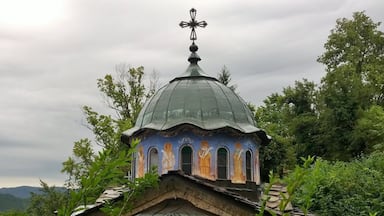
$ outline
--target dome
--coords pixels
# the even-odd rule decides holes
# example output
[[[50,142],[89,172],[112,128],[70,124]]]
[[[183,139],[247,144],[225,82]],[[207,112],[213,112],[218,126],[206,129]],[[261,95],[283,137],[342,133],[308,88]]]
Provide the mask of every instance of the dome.
[[[163,131],[185,124],[193,125],[204,130],[214,130],[226,128],[230,128],[245,134],[256,134],[261,140],[263,144],[269,143],[269,139],[265,133],[257,127],[252,113],[246,104],[236,93],[226,86],[221,83],[215,78],[209,76],[203,72],[196,62],[192,62],[185,72],[172,80],[166,85],[160,89],[146,102],[137,119],[135,126],[123,133],[123,139],[133,136],[146,129],[151,129],[159,131]]]

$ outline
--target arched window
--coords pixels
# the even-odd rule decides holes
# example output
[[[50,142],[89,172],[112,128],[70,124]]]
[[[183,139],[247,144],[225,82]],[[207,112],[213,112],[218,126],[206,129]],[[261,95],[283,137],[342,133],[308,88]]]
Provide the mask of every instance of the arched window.
[[[248,181],[252,181],[252,156],[251,151],[247,150],[249,151],[246,151],[246,180]]]
[[[159,157],[158,150],[155,148],[151,148],[149,152],[149,166],[148,166],[150,170],[149,171],[153,169],[154,167],[157,171],[158,170],[159,164]]]
[[[228,153],[226,149],[224,148],[219,148],[217,152],[217,178],[220,179],[227,179],[228,177]]]
[[[181,168],[184,173],[190,175],[192,172],[192,148],[188,146],[184,146],[181,151]]]

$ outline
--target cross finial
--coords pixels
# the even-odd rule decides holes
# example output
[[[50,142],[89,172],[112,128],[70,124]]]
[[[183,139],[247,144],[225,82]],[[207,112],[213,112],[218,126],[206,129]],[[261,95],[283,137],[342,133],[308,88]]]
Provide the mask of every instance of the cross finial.
[[[192,40],[192,44],[189,48],[192,53],[191,54],[188,59],[188,61],[192,64],[197,64],[197,62],[201,60],[199,56],[198,56],[196,52],[198,49],[198,48],[194,41],[197,40],[197,36],[196,33],[195,28],[200,27],[204,28],[205,26],[206,28],[207,24],[205,21],[200,21],[199,23],[196,19],[196,9],[192,8],[190,11],[191,21],[188,22],[184,21],[180,22],[180,24],[179,24],[182,28],[189,27],[191,28],[190,40]]]
[[[181,21],[179,25],[183,28],[188,27],[192,28],[191,29],[190,40],[192,40],[194,45],[194,41],[197,40],[197,37],[195,29],[197,27],[201,27],[203,28],[207,26],[207,23],[204,21],[200,21],[199,23],[196,19],[196,9],[192,8],[190,11],[190,13],[191,21],[187,22],[185,21]]]

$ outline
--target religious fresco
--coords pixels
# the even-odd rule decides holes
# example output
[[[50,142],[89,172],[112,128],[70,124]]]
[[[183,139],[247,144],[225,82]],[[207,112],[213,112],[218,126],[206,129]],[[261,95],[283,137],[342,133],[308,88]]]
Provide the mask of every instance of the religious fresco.
[[[260,184],[261,183],[260,180],[260,172],[259,157],[259,150],[257,149],[255,153],[255,157],[254,158],[255,162],[254,171],[255,169],[254,182],[256,182],[256,184]]]
[[[138,147],[137,158],[137,176],[135,177],[144,177],[145,171],[144,173],[145,164],[145,160],[144,149],[142,145]]]
[[[203,177],[210,179],[213,179],[213,175],[211,173],[211,153],[212,147],[210,147],[208,142],[206,141],[202,141],[201,144],[201,146],[198,152],[199,172],[200,176]]]
[[[234,183],[245,183],[244,166],[244,153],[243,155],[244,149],[243,150],[242,145],[239,143],[236,143],[235,146],[235,150],[233,154],[233,174],[231,180]]]
[[[152,148],[160,149],[161,154],[158,155],[158,169],[159,175],[164,174],[171,170],[181,170],[181,148],[187,145],[192,148],[192,175],[196,175],[213,180],[217,179],[217,149],[224,147],[228,150],[228,180],[234,183],[246,183],[246,177],[245,175],[246,171],[246,156],[245,152],[249,150],[253,152],[252,157],[252,174],[254,183],[260,183],[259,162],[258,153],[258,144],[254,142],[251,138],[245,137],[233,137],[223,133],[213,133],[205,136],[197,135],[192,132],[182,132],[170,137],[160,133],[149,136],[142,140],[138,150],[138,154],[136,168],[136,176],[142,175],[143,170],[148,171],[146,167],[150,165],[146,164],[141,164],[146,162],[145,158],[149,158],[149,150]],[[145,154],[143,157],[141,151]]]
[[[168,142],[164,144],[164,147],[162,151],[162,174],[166,174],[169,170],[173,170],[175,165],[175,157],[172,148],[172,144]]]

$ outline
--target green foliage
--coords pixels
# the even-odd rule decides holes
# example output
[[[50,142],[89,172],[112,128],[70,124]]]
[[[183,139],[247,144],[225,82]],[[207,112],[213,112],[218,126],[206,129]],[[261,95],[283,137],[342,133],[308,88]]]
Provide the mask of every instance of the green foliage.
[[[367,153],[370,153],[374,151],[384,151],[384,111],[383,107],[378,106],[374,105],[367,110],[362,112],[361,116],[358,120],[353,135],[353,142],[359,142],[364,143]]]
[[[127,161],[130,161],[132,153],[132,151],[120,151],[118,155],[111,156],[112,151],[107,149],[98,153],[91,165],[87,170],[87,175],[81,175],[79,187],[70,191],[70,198],[66,205],[59,209],[59,215],[68,215],[78,206],[84,206],[90,203],[94,203],[95,201],[106,188],[112,186],[119,186],[125,184],[127,180],[124,179],[125,173],[123,167],[127,166]]]
[[[301,158],[302,162],[303,162],[302,166],[296,166],[295,168],[284,180],[287,186],[287,196],[281,194],[283,197],[283,201],[281,202],[280,209],[281,212],[284,212],[288,204],[298,197],[297,192],[300,188],[304,188],[308,192],[307,196],[302,196],[298,198],[301,202],[299,206],[306,216],[310,212],[308,211],[312,204],[312,199],[308,196],[314,192],[315,187],[306,186],[306,178],[309,174],[310,170],[309,168],[313,163],[316,158],[309,156],[306,158]]]
[[[284,88],[282,94],[273,94],[264,101],[264,105],[257,108],[255,118],[261,128],[263,128],[273,139],[269,145],[261,148],[260,156],[262,165],[261,172],[263,180],[267,180],[266,175],[270,169],[282,176],[285,169],[292,169],[301,156],[305,156],[312,155],[321,151],[313,145],[314,137],[317,132],[315,104],[316,95],[315,84],[304,79],[302,82],[296,81],[295,86]]]
[[[323,83],[320,95],[322,109],[320,111],[320,134],[323,134],[319,138],[318,143],[322,142],[330,144],[325,146],[326,150],[325,158],[335,160],[335,159],[348,160],[364,151],[364,146],[360,143],[354,143],[356,144],[351,146],[354,127],[359,117],[358,112],[367,108],[369,98],[365,91],[361,80],[358,75],[351,73],[348,66],[344,66],[337,69],[337,71],[330,73],[323,79]]]
[[[314,157],[309,156],[306,158],[301,158],[303,165],[301,166],[296,166],[294,170],[288,177],[283,180],[279,179],[271,170],[269,176],[269,184],[264,188],[261,206],[260,210],[257,216],[263,216],[266,210],[272,215],[275,216],[278,214],[271,209],[267,209],[267,203],[270,199],[269,193],[271,189],[274,184],[282,184],[286,185],[287,193],[280,192],[280,196],[281,198],[279,206],[279,210],[282,215],[287,216],[291,214],[286,211],[288,205],[296,198],[298,189],[302,187],[305,183],[305,178],[310,171],[310,166],[314,161]],[[309,213],[308,210],[312,204],[310,199],[304,198],[304,205],[300,206],[306,216]]]
[[[73,152],[73,156],[68,158],[67,161],[63,162],[63,167],[62,172],[66,172],[69,176],[69,178],[66,183],[66,187],[70,188],[79,187],[78,183],[81,177],[87,175],[88,173],[88,168],[90,167],[94,160],[94,156],[95,156],[91,147],[91,141],[88,139],[82,139],[74,143]]]
[[[273,137],[272,141],[265,147],[262,146],[260,150],[261,172],[261,176],[262,180],[266,180],[266,174],[271,170],[282,175],[287,154],[287,150],[292,147],[287,128],[285,125],[286,120],[285,117],[286,109],[285,109],[282,96],[277,94],[273,94],[263,101],[265,105],[257,108],[255,116],[256,121],[259,127],[264,129],[271,137]]]
[[[157,170],[155,170],[155,169],[150,172],[145,174],[146,175],[142,178],[137,178],[133,181],[128,181],[126,185],[129,189],[124,195],[123,199],[119,201],[115,202],[110,202],[103,206],[102,211],[108,215],[114,216],[117,215],[121,215],[124,213],[128,212],[131,207],[132,202],[130,202],[142,194],[146,189],[156,187],[158,186],[158,175]]]
[[[95,140],[98,145],[106,149],[110,149],[115,152],[117,152],[123,148],[120,141],[120,137],[122,132],[132,127],[131,119],[114,119],[109,115],[103,115],[96,112],[90,107],[84,105],[83,110],[88,124],[88,128],[92,131],[95,137]]]
[[[0,212],[6,211],[10,211],[14,212],[18,210],[25,210],[28,205],[29,201],[28,199],[24,199],[16,197],[10,194],[0,194]],[[2,215],[1,212],[0,215]]]
[[[349,162],[337,162],[333,163],[318,159],[308,174],[302,177],[304,184],[300,187],[294,200],[296,205],[303,206],[308,206],[308,203],[311,203],[310,208],[311,211],[320,215],[325,215],[329,216],[336,215],[366,215],[370,214],[384,215],[384,153],[380,152],[376,152],[368,156]]]
[[[321,146],[315,145],[315,138],[318,134],[318,125],[317,121],[318,119],[316,106],[317,102],[318,91],[315,84],[305,79],[301,81],[296,81],[294,87],[290,87],[284,88],[283,93],[284,103],[288,110],[285,124],[289,131],[289,133],[292,137],[292,141],[296,152],[296,160],[300,163],[302,162],[301,157],[306,157],[310,155],[322,155],[322,150]]]
[[[318,159],[309,169],[304,161],[304,167],[296,167],[286,179],[290,196],[283,199],[289,200],[291,196],[295,205],[302,209],[306,214],[308,209],[320,215],[384,215],[383,207],[384,203],[384,109],[384,33],[378,30],[379,23],[375,23],[362,12],[355,12],[351,20],[345,18],[337,20],[337,25],[331,32],[325,46],[325,53],[319,57],[318,61],[326,66],[327,74],[322,80],[318,90],[314,84],[305,80],[301,82],[296,82],[294,87],[288,87],[284,89],[282,94],[273,94],[264,101],[264,105],[256,109],[256,120],[261,128],[265,129],[274,140],[261,151],[262,174],[272,170],[277,170],[292,167],[288,165],[289,152],[293,149],[296,158],[309,155],[314,155],[337,162]],[[352,162],[340,162],[339,160]],[[365,154],[369,156],[360,157]]]
[[[118,80],[114,79],[111,75],[107,75],[102,79],[98,79],[97,85],[99,89],[105,96],[105,100],[109,107],[116,111],[119,119],[127,119],[131,120],[131,124],[134,124],[143,104],[145,96],[145,88],[143,82],[144,71],[144,67],[133,68],[129,67],[128,68],[125,64],[121,64],[115,67],[118,74]]]
[[[127,151],[121,151],[116,155],[112,157],[111,154],[116,154],[109,150],[106,149],[98,153],[94,161],[88,169],[87,175],[83,175],[80,180],[80,187],[70,191],[70,200],[58,210],[58,214],[63,216],[70,215],[75,208],[79,206],[85,206],[91,203],[95,203],[96,200],[106,188],[115,187],[124,185],[127,190],[122,201],[108,203],[101,209],[109,215],[120,215],[124,212],[128,211],[130,202],[129,201],[139,195],[143,190],[157,185],[158,177],[156,172],[148,173],[142,178],[135,179],[134,181],[128,181],[125,177],[126,172],[124,168],[128,162],[132,160],[132,154],[136,146],[139,142],[139,140],[134,140],[131,149]]]
[[[73,156],[63,163],[63,167],[62,172],[67,173],[69,177],[66,185],[71,189],[69,195],[69,199],[58,211],[58,215],[70,215],[75,208],[85,206],[96,201],[96,200],[106,188],[125,185],[129,188],[129,192],[139,191],[139,188],[146,186],[153,183],[153,179],[148,176],[140,181],[136,181],[132,184],[124,177],[130,168],[130,164],[135,147],[139,141],[137,140],[131,144],[131,150],[121,143],[120,139],[122,132],[130,128],[134,124],[143,104],[144,99],[152,93],[153,89],[147,94],[145,94],[145,88],[142,81],[144,73],[144,67],[132,68],[128,68],[124,65],[120,65],[115,68],[118,73],[118,78],[116,79],[110,75],[106,75],[103,79],[98,79],[97,85],[100,91],[103,95],[108,106],[116,112],[115,118],[110,115],[103,115],[98,113],[88,106],[84,106],[83,109],[88,124],[88,128],[92,131],[95,137],[95,142],[103,148],[100,152],[94,153],[92,149],[92,142],[88,139],[82,139],[74,143],[73,152]],[[109,206],[109,213],[114,214],[127,209],[126,207],[121,207],[112,202]],[[123,206],[127,204],[123,202]]]
[[[68,200],[68,196],[66,192],[58,189],[54,186],[49,186],[44,182],[40,180],[41,190],[41,194],[32,193],[32,195],[30,199],[30,204],[27,210],[28,215],[33,216],[39,216],[43,215],[46,216],[55,215],[54,212],[64,203]]]
[[[262,216],[266,213],[264,212],[269,210],[267,208],[267,203],[270,199],[272,197],[268,196],[268,195],[273,185],[277,183],[279,180],[277,176],[272,172],[274,171],[270,171],[268,176],[269,178],[269,184],[268,184],[264,187],[263,192],[264,196],[262,196],[261,201],[261,206],[258,214],[255,215],[258,216]],[[275,213],[273,212],[270,213],[273,215],[275,215]]]
[[[336,27],[332,30],[327,42],[324,46],[326,50],[324,54],[319,57],[318,61],[326,65],[328,72],[336,71],[340,68],[346,66],[350,66],[350,72],[360,76],[361,80],[363,80],[365,85],[370,91],[370,99],[375,103],[383,105],[384,100],[384,70],[383,66],[384,62],[384,36],[383,32],[379,31],[380,22],[376,23],[362,12],[355,12],[351,20],[344,18],[336,20]]]
[[[224,65],[221,71],[218,75],[218,81],[225,85],[226,86],[227,86],[233,91],[235,91],[237,87],[237,85],[233,84],[235,85],[230,85],[231,79],[231,74],[228,68]]]
[[[84,116],[86,116],[87,126],[93,133],[95,137],[95,142],[104,149],[111,151],[109,155],[111,159],[118,155],[120,151],[127,151],[127,146],[123,145],[120,140],[122,132],[132,127],[142,106],[142,104],[146,96],[143,83],[144,67],[132,68],[127,68],[124,64],[116,66],[116,72],[119,74],[117,79],[108,74],[102,79],[98,79],[97,84],[100,91],[103,95],[108,106],[116,112],[117,115],[115,119],[110,115],[104,115],[98,113],[88,106],[83,107]],[[92,149],[92,142],[88,139],[82,139],[74,143],[73,156],[69,157],[67,161],[63,162],[63,167],[62,172],[67,173],[69,177],[67,181],[67,186],[71,188],[81,187],[81,178],[88,175],[89,168],[94,162],[97,157]]]
[[[378,30],[379,23],[375,23],[366,15],[362,12],[355,12],[351,20],[345,18],[337,20],[335,29],[332,30],[325,45],[324,46],[326,50],[317,60],[326,65],[327,75],[322,80],[319,101],[320,124],[319,129],[322,136],[318,137],[317,143],[327,143],[324,158],[335,160],[335,159],[350,160],[360,154],[369,152],[366,142],[361,139],[357,139],[358,135],[355,127],[358,123],[361,112],[366,112],[373,104],[384,106],[384,66],[384,33]]]
[[[255,118],[261,128],[265,129],[273,140],[269,145],[261,148],[262,179],[266,180],[266,175],[270,169],[282,174],[284,170],[293,168],[292,158],[296,158],[297,163],[302,163],[298,158],[314,155],[330,160],[337,160],[350,161],[362,154],[368,154],[376,150],[383,150],[383,126],[382,109],[384,105],[384,33],[378,30],[380,23],[375,23],[362,12],[355,12],[351,20],[345,18],[337,20],[336,26],[331,32],[325,45],[325,51],[317,60],[326,66],[327,73],[318,87],[312,82],[306,80],[296,81],[294,86],[285,87],[281,94],[274,93],[265,100],[263,105],[257,109]]]
[[[296,168],[282,181],[287,185],[287,191],[288,195],[281,194],[282,200],[278,210],[283,213],[288,203],[292,201],[294,205],[299,207],[306,215],[310,212],[319,215],[333,216],[344,215],[384,215],[384,152],[374,152],[371,155],[357,159],[351,162],[330,162],[322,159],[318,159],[313,164],[314,158],[310,157],[303,159],[303,165],[294,167]],[[271,197],[265,196],[262,200],[262,205],[259,215],[264,215],[265,210],[274,216],[276,213],[266,208],[266,202]],[[270,183],[264,190],[264,194],[268,194],[272,184],[280,183],[279,179],[271,173],[270,176]]]
[[[11,210],[4,212],[0,212],[0,216],[28,216],[28,214],[24,212],[15,210]]]

